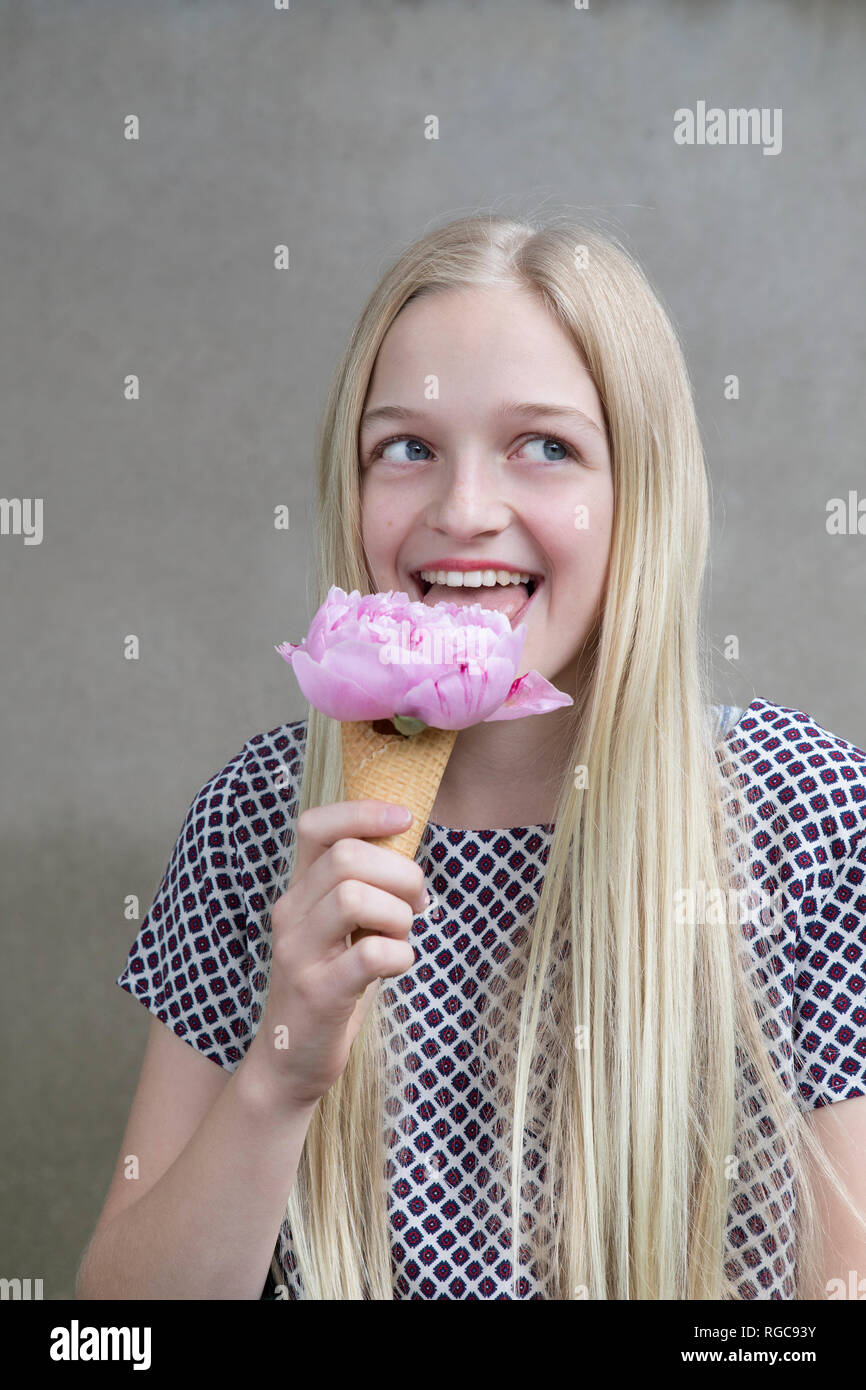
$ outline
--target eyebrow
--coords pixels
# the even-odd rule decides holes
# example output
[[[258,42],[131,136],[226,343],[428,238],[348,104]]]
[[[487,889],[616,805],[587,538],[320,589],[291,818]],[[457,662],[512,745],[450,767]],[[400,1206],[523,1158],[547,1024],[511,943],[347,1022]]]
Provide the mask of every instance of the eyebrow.
[[[528,417],[546,416],[564,418],[604,439],[604,434],[595,421],[577,408],[553,403],[520,402],[506,401],[500,404],[493,413],[498,417],[509,415]],[[394,420],[431,419],[436,417],[427,412],[397,405],[385,405],[368,410],[362,417],[360,425],[361,431],[381,420]]]

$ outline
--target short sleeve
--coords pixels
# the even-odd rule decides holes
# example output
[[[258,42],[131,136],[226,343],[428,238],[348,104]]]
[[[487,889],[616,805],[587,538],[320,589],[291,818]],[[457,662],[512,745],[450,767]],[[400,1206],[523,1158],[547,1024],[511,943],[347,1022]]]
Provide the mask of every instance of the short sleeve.
[[[797,963],[793,999],[794,1064],[799,1109],[806,1111],[840,1100],[866,1094],[866,829],[860,828],[836,869],[830,888],[803,923],[795,951]]]
[[[117,984],[144,1004],[150,1013],[209,1058],[231,1072],[240,1064],[251,1039],[249,960],[245,898],[241,882],[243,870],[236,842],[237,796],[243,789],[239,776],[244,757],[243,750],[202,786],[189,808],[153,902],[143,920]]]

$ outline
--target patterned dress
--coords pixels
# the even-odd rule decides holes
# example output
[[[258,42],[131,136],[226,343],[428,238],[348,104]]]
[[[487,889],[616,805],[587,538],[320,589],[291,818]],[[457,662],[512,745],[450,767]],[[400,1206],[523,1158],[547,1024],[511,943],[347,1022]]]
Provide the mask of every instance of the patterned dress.
[[[410,1012],[415,1051],[408,1059],[413,1077],[411,1113],[387,1159],[395,1299],[482,1299],[511,1297],[510,1223],[489,1163],[497,1112],[479,1079],[476,1038],[480,1002],[533,918],[554,828],[549,824],[481,830],[451,829],[428,822],[418,854],[432,903],[414,922],[410,938],[418,956],[412,971],[388,984],[383,1003]],[[772,934],[756,933],[750,945],[772,1021],[770,1055],[802,1111],[866,1093],[866,752],[824,730],[807,714],[756,697],[746,709],[712,706],[715,729],[748,770],[752,877],[769,896],[783,888],[790,909]],[[262,1016],[267,990],[270,906],[296,810],[306,732],[303,719],[255,736],[201,787],[190,806],[155,896],[116,982],[197,1051],[231,1072],[239,1065]],[[726,1270],[744,1300],[792,1298],[794,1187],[789,1163],[763,1176],[781,1224],[781,1246],[768,1229],[765,1191],[746,1158],[732,1182],[726,1237]],[[285,1218],[276,1249],[290,1299],[304,1296]],[[520,1298],[541,1298],[530,1269],[520,1268],[516,1288]]]

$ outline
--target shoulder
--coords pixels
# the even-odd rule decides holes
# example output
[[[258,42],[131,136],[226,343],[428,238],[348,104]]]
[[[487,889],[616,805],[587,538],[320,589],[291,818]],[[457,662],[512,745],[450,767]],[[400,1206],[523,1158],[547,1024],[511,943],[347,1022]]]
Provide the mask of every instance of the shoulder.
[[[793,755],[807,756],[821,752],[824,762],[847,763],[866,768],[866,752],[856,744],[830,732],[811,714],[799,709],[783,706],[762,697],[756,697],[743,710],[733,706],[713,706],[715,710],[731,710],[736,718],[728,721],[725,739],[740,739],[750,746],[762,749],[768,756],[777,755],[775,759],[780,765],[795,762]]]
[[[233,843],[244,870],[242,882],[247,893],[252,894],[251,905],[258,912],[265,904],[257,890],[274,882],[276,861],[288,845],[296,817],[303,766],[307,720],[297,720],[259,733],[248,739],[232,762],[232,797],[228,817]]]
[[[301,720],[258,733],[246,741],[240,750],[202,784],[188,807],[178,846],[194,846],[192,852],[213,859],[213,853],[230,847],[233,855],[242,857],[247,846],[267,832],[282,831],[294,816],[301,776],[307,721]]]
[[[300,785],[306,739],[307,720],[302,719],[258,733],[246,741],[243,747],[233,760],[235,794],[241,811],[248,815],[257,810],[273,808],[278,800],[289,805],[296,801]]]
[[[813,868],[818,876],[814,887],[828,891],[835,879],[833,869],[853,853],[866,834],[866,752],[856,744],[827,730],[809,713],[755,697],[723,739],[747,784],[747,798],[753,819],[766,837],[784,830],[784,848],[800,870]]]

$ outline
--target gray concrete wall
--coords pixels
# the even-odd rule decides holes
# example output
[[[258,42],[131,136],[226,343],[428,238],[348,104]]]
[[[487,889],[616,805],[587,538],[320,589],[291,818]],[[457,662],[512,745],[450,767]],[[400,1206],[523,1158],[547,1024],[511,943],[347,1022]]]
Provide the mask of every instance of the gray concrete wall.
[[[358,310],[387,263],[430,223],[485,207],[516,213],[574,206],[603,214],[629,241],[663,295],[684,337],[715,489],[711,631],[740,638],[739,660],[718,662],[718,698],[745,705],[755,694],[808,711],[835,734],[866,745],[865,536],[827,536],[826,501],[858,488],[865,497],[863,144],[859,128],[866,15],[860,3],[604,3],[402,2],[293,4],[287,13],[245,3],[42,3],[0,3],[0,447],[3,496],[44,499],[42,544],[0,536],[2,644],[2,832],[5,1076],[0,1275],[44,1278],[45,1298],[65,1298],[109,1181],[140,1065],[148,1015],[113,983],[137,929],[121,910],[129,892],[149,906],[192,796],[251,735],[305,712],[295,681],[272,647],[306,630],[313,507],[312,447],[330,377]],[[782,109],[782,147],[677,145],[673,112],[698,105]],[[124,401],[123,377],[140,374],[141,400]],[[290,245],[290,270],[273,269],[274,244]],[[290,531],[274,530],[273,508],[290,506]],[[140,660],[124,660],[124,636],[139,635]],[[127,114],[140,117],[140,140],[122,138]],[[724,399],[724,377],[739,376],[740,400]],[[440,118],[439,140],[424,139],[425,116]]]

